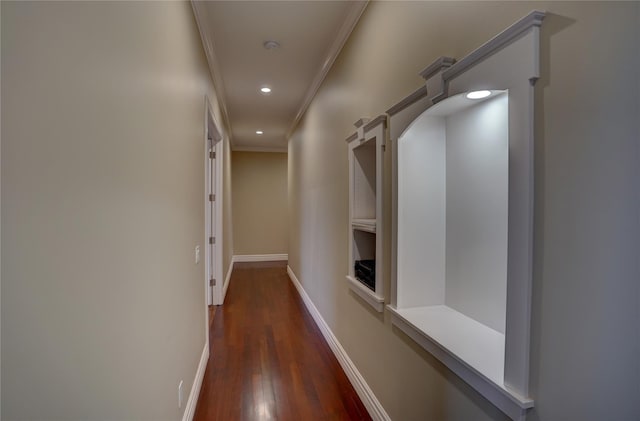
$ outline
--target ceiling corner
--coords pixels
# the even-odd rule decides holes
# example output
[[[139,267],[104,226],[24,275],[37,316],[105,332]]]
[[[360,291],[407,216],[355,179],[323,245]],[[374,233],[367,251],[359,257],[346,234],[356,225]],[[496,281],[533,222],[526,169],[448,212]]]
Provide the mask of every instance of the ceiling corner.
[[[208,26],[208,21],[205,17],[206,12],[203,8],[203,1],[191,0],[192,8],[202,43],[216,95],[216,98],[221,111],[222,116],[231,148],[233,149],[233,141],[231,121],[229,117],[223,78],[219,71],[219,67],[212,40],[210,40],[207,34],[210,33]]]
[[[348,39],[358,22],[370,0],[364,0],[362,1],[354,1],[352,6],[333,42],[325,55],[322,66],[317,73],[308,89],[290,128],[286,134],[287,141],[290,138],[320,87]]]

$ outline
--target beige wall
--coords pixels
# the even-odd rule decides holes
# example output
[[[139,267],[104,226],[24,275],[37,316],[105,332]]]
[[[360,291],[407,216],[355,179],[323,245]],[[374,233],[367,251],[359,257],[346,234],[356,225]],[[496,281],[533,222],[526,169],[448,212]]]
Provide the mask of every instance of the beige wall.
[[[247,152],[233,151],[232,156],[234,243],[234,255],[241,255],[286,254],[288,251],[287,153],[257,152]]]
[[[183,379],[187,399],[205,342],[204,263],[194,263],[194,246],[204,246],[204,98],[206,93],[217,110],[216,99],[189,2],[18,3],[2,2],[2,375],[2,419],[176,420],[185,411],[177,406],[177,385]]]
[[[2,391],[1,393],[2,363],[1,352],[2,346],[1,333],[0,336],[0,419],[2,412]],[[2,325],[1,320],[1,313],[2,315],[1,306],[1,289],[2,291],[1,273],[2,271],[0,269],[0,334]],[[1,13],[2,7],[0,7],[0,47],[1,45],[2,22]],[[0,217],[0,268],[2,267],[1,262],[1,222],[1,216]],[[0,175],[2,171],[1,168],[1,140],[2,136],[0,131]],[[1,99],[0,102],[0,128],[2,127],[1,108]],[[2,62],[0,53],[0,81],[2,80],[1,75],[1,62]],[[0,210],[2,209],[1,204],[1,182],[0,185]],[[2,98],[1,90],[1,82],[0,85],[0,98]]]
[[[640,233],[638,91],[640,60],[638,53],[640,3],[410,2],[371,2],[289,143],[290,266],[393,420],[500,420],[505,416],[392,325],[387,314],[378,317],[349,292],[344,277],[347,272],[348,188],[347,146],[343,139],[354,131],[352,123],[362,116],[374,117],[422,85],[418,72],[441,54],[460,58],[535,8],[551,12],[543,25],[541,50],[542,76],[536,87],[536,203],[532,343],[531,391],[536,401],[530,420],[632,420],[640,413],[639,318],[639,265]],[[385,154],[386,199],[386,227],[390,227],[390,153]],[[387,241],[385,280],[389,282],[389,245]]]

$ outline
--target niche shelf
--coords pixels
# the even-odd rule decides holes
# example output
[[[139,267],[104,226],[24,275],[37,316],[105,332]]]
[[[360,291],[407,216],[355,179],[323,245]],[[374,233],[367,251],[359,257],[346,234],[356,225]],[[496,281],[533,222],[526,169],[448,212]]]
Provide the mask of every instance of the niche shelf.
[[[539,29],[546,14],[534,11],[459,61],[448,57],[441,57],[421,72],[425,85],[388,110],[392,158],[392,254],[390,312],[393,324],[432,354],[513,420],[524,420],[534,401],[529,396],[529,353],[533,234],[533,117],[534,86],[539,74]]]
[[[387,115],[382,115],[372,120],[362,118],[355,123],[357,131],[347,138],[349,158],[349,268],[346,278],[350,289],[378,312],[384,311],[384,295],[382,255],[383,240],[382,223],[382,176],[383,156],[387,125]]]

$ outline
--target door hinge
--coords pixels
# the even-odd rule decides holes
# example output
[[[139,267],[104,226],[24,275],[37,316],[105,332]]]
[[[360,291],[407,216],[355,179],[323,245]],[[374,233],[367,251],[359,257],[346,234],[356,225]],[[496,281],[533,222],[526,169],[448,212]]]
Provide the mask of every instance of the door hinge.
[[[215,244],[215,237],[209,237],[209,244]]]
[[[209,200],[210,202],[214,202],[215,200],[215,194],[209,194]]]
[[[216,286],[216,280],[215,278],[211,278],[209,282],[210,286]]]
[[[209,154],[210,159],[215,159],[216,157],[216,152],[214,151],[210,151]]]

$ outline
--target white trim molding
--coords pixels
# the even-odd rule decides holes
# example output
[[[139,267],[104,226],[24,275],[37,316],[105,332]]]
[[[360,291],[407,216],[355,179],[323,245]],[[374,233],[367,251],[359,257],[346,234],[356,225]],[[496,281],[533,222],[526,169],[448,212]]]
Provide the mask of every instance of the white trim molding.
[[[384,265],[384,208],[383,204],[384,190],[383,174],[384,160],[384,153],[387,141],[387,114],[382,114],[372,120],[364,116],[353,124],[357,130],[354,134],[348,137],[349,185],[349,218],[348,237],[349,241],[348,254],[348,270],[346,278],[350,289],[378,312],[383,313],[385,300]],[[358,260],[374,259],[374,284],[369,287],[356,277],[356,267]],[[375,184],[371,190],[369,175],[373,169]],[[363,194],[364,191],[372,193]]]
[[[254,152],[277,153],[288,153],[288,146],[278,147],[269,147],[247,146],[242,146],[234,145],[231,149],[235,152]]]
[[[190,421],[193,419],[203,380],[209,357],[209,350],[208,339],[204,347],[198,367],[185,408],[182,420],[185,421]]]
[[[389,127],[392,149],[392,186],[391,303],[387,308],[392,317],[390,321],[513,420],[524,421],[534,402],[529,393],[530,367],[530,330],[533,260],[534,161],[535,83],[539,76],[539,57],[540,27],[546,13],[533,11],[460,60],[447,57],[438,58],[421,72],[426,85],[389,109],[390,119]],[[506,281],[500,288],[505,297],[501,303],[475,301],[476,306],[503,306],[505,318],[502,331],[498,332],[483,322],[448,308],[438,292],[446,285],[446,276],[434,275],[440,283],[435,287],[412,280],[412,276],[403,275],[401,268],[406,266],[406,249],[423,247],[422,243],[409,244],[402,236],[402,225],[416,222],[405,216],[412,212],[424,216],[423,205],[405,201],[419,186],[412,186],[409,191],[400,170],[408,161],[401,159],[411,138],[423,139],[425,127],[420,125],[424,118],[441,117],[437,107],[449,107],[465,95],[478,90],[483,90],[508,93],[508,116],[505,130],[508,135],[507,186],[507,216],[503,222],[507,228],[504,270]],[[421,268],[424,262],[412,255],[411,262]],[[426,226],[440,220],[438,216],[427,222],[418,221]],[[448,242],[444,233],[437,246]],[[441,256],[433,253],[434,261],[442,262]],[[430,298],[413,302],[413,297],[426,297]],[[437,203],[439,192],[430,195]],[[421,179],[431,174],[419,173]],[[411,172],[411,166],[402,170]]]
[[[350,290],[356,294],[375,309],[378,312],[383,312],[384,308],[384,298],[379,296],[368,288],[360,281],[356,278],[349,275],[346,276]]]
[[[214,88],[217,94],[218,104],[226,127],[231,134],[232,132],[231,124],[229,116],[223,79],[220,70],[219,62],[215,53],[213,41],[209,39],[209,24],[206,18],[206,11],[203,10],[202,2],[192,0],[191,3],[197,25],[203,46]],[[233,146],[231,136],[229,139],[230,146]]]
[[[233,271],[235,259],[235,256],[232,256],[232,258],[230,262],[224,282],[223,286],[222,301],[224,304],[224,299],[226,298],[226,294],[230,283],[231,276]]]
[[[258,255],[233,255],[233,262],[252,262],[275,261],[288,261],[288,254],[262,254]]]
[[[215,279],[222,279],[223,273],[224,236],[225,232],[224,227],[225,198],[224,191],[225,169],[225,134],[223,131],[222,138],[215,145],[216,158],[215,169],[216,172],[215,177],[216,186],[215,191],[216,197],[215,202],[216,210],[215,214],[216,222],[215,237],[217,244],[215,248]],[[220,300],[216,304],[220,305],[224,303],[224,294],[221,288],[216,285],[217,290],[215,296],[219,296]]]
[[[316,75],[308,89],[291,126],[285,137],[286,139],[290,138],[320,87],[325,78],[351,34],[368,4],[369,0],[361,0],[359,1],[352,1],[352,5],[342,25],[337,33],[334,41],[327,52],[322,66]]]
[[[224,231],[223,227],[224,197],[223,191],[225,144],[225,132],[215,117],[209,97],[205,95],[205,126],[204,135],[205,183],[205,188],[203,200],[205,205],[205,235],[203,239],[205,251],[205,293],[207,305],[221,305],[224,298],[222,288],[219,282],[212,287],[208,286],[211,277],[216,280],[221,280],[224,273],[222,266],[223,257]],[[210,194],[218,195],[214,205],[210,200]],[[209,239],[212,235],[219,245],[211,245]],[[214,254],[212,263],[210,259],[212,247]],[[211,149],[214,153],[213,158],[209,155]],[[215,214],[213,220],[211,216],[212,212]],[[216,184],[212,186],[212,180]],[[211,269],[213,264],[213,272]]]
[[[358,395],[374,421],[391,421],[391,419],[361,374],[315,306],[291,268],[287,265],[287,272],[290,278],[300,295],[307,309],[313,318],[329,346],[334,354]]]

